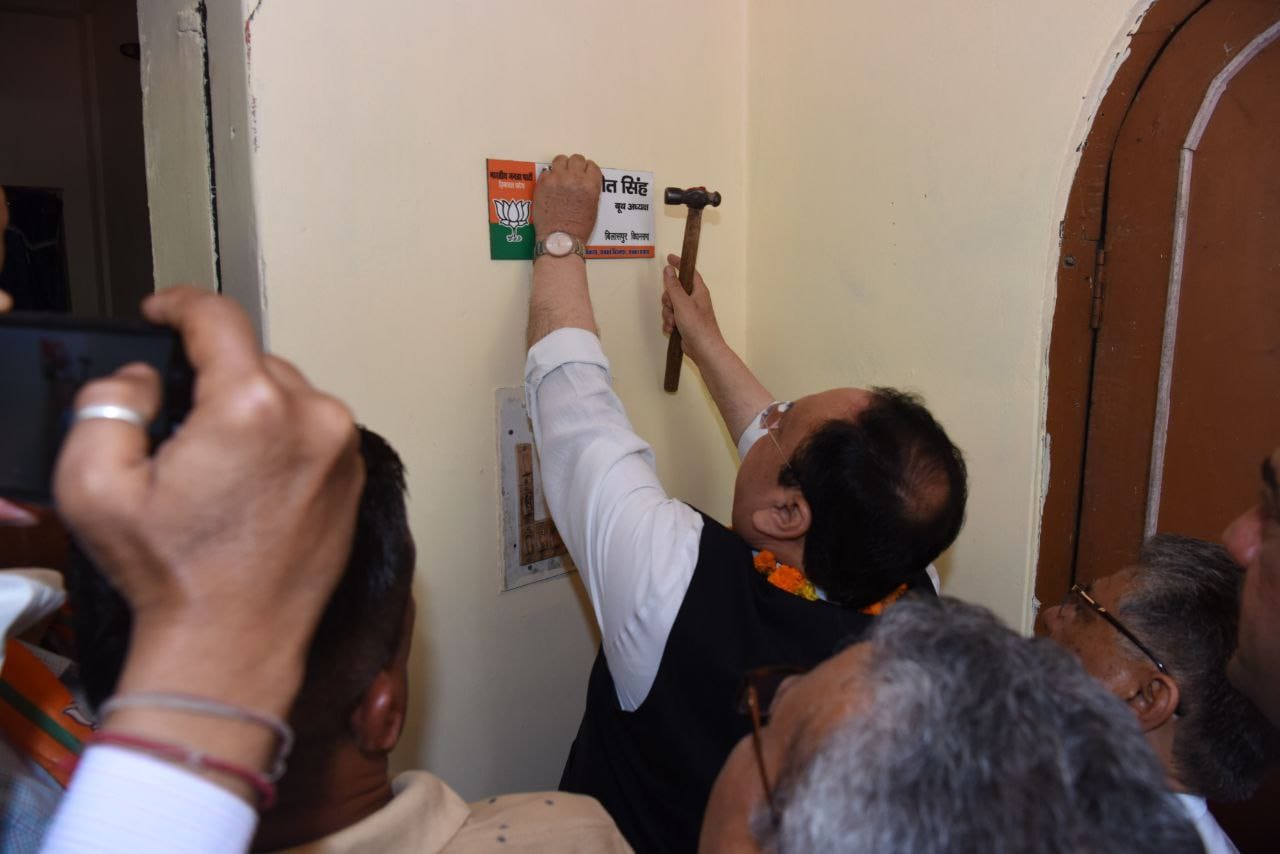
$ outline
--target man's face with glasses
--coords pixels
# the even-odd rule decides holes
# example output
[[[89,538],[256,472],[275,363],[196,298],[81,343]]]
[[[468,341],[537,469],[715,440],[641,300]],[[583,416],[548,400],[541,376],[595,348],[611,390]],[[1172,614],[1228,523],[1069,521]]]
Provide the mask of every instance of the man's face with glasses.
[[[1129,641],[1073,589],[1059,605],[1045,609],[1043,616],[1051,638],[1077,656],[1090,674],[1116,692],[1119,683],[1126,681],[1127,662],[1120,653],[1120,645]],[[1125,571],[1096,580],[1082,589],[1087,596],[1112,614],[1123,595],[1128,592],[1132,580]]]
[[[795,674],[787,669],[765,669],[746,674],[739,709],[753,721],[753,733],[743,738],[730,754],[713,787],[703,823],[699,851],[752,850],[748,829],[752,815],[759,809],[768,810],[781,773],[794,764],[805,761],[835,727],[871,703],[865,683],[871,647],[865,642],[841,651],[807,673]]]
[[[1074,586],[1061,603],[1045,610],[1043,616],[1051,638],[1077,656],[1090,674],[1133,708],[1145,728],[1162,725],[1169,715],[1160,715],[1152,707],[1155,685],[1175,702],[1169,713],[1181,707],[1176,704],[1176,677],[1155,652],[1124,620],[1118,612],[1118,604],[1132,589],[1136,580],[1131,570],[1123,570],[1083,586]]]
[[[1228,666],[1228,677],[1241,691],[1252,698],[1273,723],[1280,725],[1280,618],[1280,521],[1280,448],[1263,462],[1258,502],[1229,525],[1223,536],[1224,544],[1245,571],[1241,600],[1237,649]]]

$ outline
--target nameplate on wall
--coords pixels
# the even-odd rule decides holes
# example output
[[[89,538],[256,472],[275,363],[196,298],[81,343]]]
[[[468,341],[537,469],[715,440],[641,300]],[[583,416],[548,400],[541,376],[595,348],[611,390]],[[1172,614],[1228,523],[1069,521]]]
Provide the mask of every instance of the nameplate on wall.
[[[653,258],[655,254],[654,237],[654,185],[652,172],[607,168],[602,168],[602,190],[595,229],[587,240],[586,258],[594,259]],[[531,218],[532,200],[537,179],[550,164],[489,158],[486,162],[490,257],[494,260],[532,260],[535,240]]]

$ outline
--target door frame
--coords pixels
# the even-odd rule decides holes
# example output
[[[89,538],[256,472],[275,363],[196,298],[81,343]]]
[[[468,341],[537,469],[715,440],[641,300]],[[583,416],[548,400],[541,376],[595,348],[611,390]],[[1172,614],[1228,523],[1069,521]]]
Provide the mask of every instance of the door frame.
[[[1102,300],[1107,193],[1112,159],[1119,132],[1138,92],[1154,64],[1177,33],[1210,0],[1154,0],[1131,37],[1128,54],[1105,93],[1087,134],[1062,223],[1056,298],[1049,352],[1049,375],[1046,419],[1048,468],[1047,486],[1042,512],[1035,592],[1038,603],[1060,602],[1074,581],[1097,330]]]
[[[251,88],[250,46],[252,21],[258,7],[246,12],[240,1],[208,3],[203,0],[137,0],[145,92],[143,118],[148,160],[148,193],[151,203],[156,287],[192,282],[236,299],[249,316],[261,340],[266,340],[264,272],[258,244],[252,162],[257,130]]]

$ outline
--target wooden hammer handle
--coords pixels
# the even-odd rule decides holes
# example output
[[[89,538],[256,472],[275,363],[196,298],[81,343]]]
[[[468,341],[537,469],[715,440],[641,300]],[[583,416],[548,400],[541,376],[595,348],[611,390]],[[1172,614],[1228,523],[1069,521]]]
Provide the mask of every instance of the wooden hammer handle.
[[[702,208],[693,208],[689,210],[686,222],[679,274],[679,280],[685,292],[691,294],[693,290],[695,270],[700,236],[702,212]],[[670,336],[665,369],[664,388],[666,392],[673,393],[678,390],[683,356],[682,339],[678,328],[674,328]]]

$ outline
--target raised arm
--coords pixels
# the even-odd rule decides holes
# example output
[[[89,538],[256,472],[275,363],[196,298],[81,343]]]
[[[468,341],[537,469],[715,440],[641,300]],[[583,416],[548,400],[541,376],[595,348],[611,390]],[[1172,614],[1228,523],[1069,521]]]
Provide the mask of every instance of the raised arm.
[[[532,218],[537,241],[543,241],[550,235],[561,232],[584,244],[594,228],[602,179],[601,171],[594,162],[576,154],[571,157],[557,156],[549,169],[540,176],[535,194]],[[595,333],[596,325],[590,300],[584,258],[572,251],[560,257],[546,253],[535,259],[527,335],[527,346],[531,347],[551,332],[561,328],[580,328]]]
[[[642,703],[654,680],[668,635],[695,568],[703,520],[695,510],[669,497],[658,480],[652,448],[635,433],[611,384],[609,366],[596,335],[583,259],[573,254],[558,258],[544,255],[534,261],[525,379],[527,404],[540,462],[546,503],[588,590],[602,636],[602,644],[622,709],[634,710]],[[581,241],[592,231],[602,176],[594,164],[577,155],[572,158],[558,157],[535,189],[534,222],[540,240],[560,230]]]
[[[717,323],[709,292],[701,275],[695,272],[694,291],[686,295],[677,278],[680,256],[672,254],[668,256],[669,265],[663,270],[663,329],[668,335],[674,327],[680,330],[686,352],[695,363],[734,441],[738,443],[754,417],[773,401],[773,397],[725,341]]]

